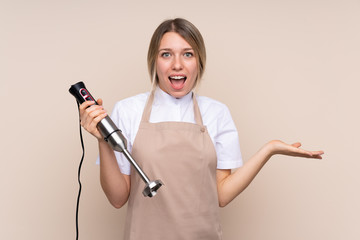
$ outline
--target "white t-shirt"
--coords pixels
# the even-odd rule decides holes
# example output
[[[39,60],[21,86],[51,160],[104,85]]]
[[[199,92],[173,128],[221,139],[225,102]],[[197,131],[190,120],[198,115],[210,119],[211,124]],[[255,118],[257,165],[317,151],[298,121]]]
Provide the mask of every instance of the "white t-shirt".
[[[242,159],[239,142],[238,133],[228,108],[223,104],[213,99],[201,96],[196,96],[203,122],[207,129],[215,148],[217,155],[217,169],[230,169],[237,168],[242,166]],[[195,123],[192,96],[192,92],[179,99],[175,98],[161,90],[160,88],[156,88],[151,114],[149,121],[153,123],[168,121],[175,121]],[[112,113],[111,118],[121,131],[127,140],[127,148],[130,153],[136,136],[147,99],[150,93],[147,92],[128,98],[122,100],[116,103]],[[117,159],[121,172],[130,176],[130,164],[123,154],[115,151],[115,155]]]

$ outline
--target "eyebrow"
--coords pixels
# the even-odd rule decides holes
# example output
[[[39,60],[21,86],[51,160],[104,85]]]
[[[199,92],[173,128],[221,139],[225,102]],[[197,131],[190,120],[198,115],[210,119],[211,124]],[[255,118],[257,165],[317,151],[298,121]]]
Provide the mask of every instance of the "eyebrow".
[[[172,51],[172,49],[170,48],[161,48],[163,49],[159,49],[159,51]],[[190,51],[188,50],[194,51],[193,48],[185,48],[181,50],[186,51]]]

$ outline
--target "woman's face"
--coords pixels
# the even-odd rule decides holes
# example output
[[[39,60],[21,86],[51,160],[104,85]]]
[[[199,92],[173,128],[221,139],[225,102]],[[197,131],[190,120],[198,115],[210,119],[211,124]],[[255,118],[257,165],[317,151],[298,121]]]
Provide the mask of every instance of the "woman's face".
[[[197,63],[194,51],[188,42],[177,33],[173,32],[166,32],[163,36],[160,42],[156,65],[156,71],[159,81],[159,86],[162,90],[176,98],[180,98],[184,96],[192,90],[197,76]]]

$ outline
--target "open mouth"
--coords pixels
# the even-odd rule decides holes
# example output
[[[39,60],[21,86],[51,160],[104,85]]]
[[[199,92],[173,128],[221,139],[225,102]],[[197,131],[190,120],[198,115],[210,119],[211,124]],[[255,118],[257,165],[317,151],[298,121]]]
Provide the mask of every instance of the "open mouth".
[[[183,75],[171,75],[173,76],[169,76],[168,78],[170,82],[172,87],[177,90],[179,90],[183,88],[185,84],[187,77]]]

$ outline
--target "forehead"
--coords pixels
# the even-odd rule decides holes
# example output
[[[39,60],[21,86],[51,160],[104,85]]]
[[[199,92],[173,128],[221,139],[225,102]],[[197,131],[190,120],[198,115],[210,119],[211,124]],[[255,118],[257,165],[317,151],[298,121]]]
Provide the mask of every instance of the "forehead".
[[[163,49],[167,49],[180,50],[187,48],[187,49],[192,48],[190,44],[179,34],[175,32],[168,32],[164,34],[160,42],[159,49],[159,50]]]

